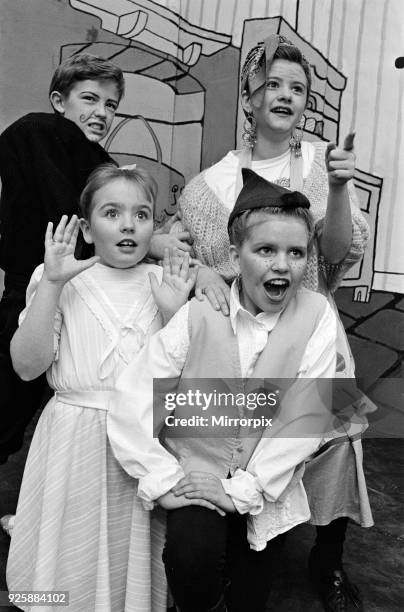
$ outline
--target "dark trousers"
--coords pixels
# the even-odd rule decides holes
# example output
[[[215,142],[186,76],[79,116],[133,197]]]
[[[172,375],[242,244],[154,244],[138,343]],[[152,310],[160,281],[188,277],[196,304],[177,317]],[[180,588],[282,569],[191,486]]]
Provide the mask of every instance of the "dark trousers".
[[[326,526],[316,526],[317,536],[315,544],[312,550],[311,555],[313,562],[317,568],[318,572],[324,575],[328,575],[337,569],[342,569],[342,559],[344,543],[348,522],[347,516],[336,519]]]
[[[221,612],[226,609],[230,612],[264,612],[273,581],[274,572],[279,565],[279,559],[285,538],[283,534],[269,542],[264,550],[258,552],[250,549],[247,539],[246,516],[235,513],[221,517],[217,512],[197,506],[190,506],[167,512],[167,540],[163,555],[168,583],[175,601],[181,612],[205,612],[210,611]]]
[[[46,383],[45,374],[31,382],[23,382],[13,370],[10,354],[10,341],[18,325],[18,316],[25,306],[25,291],[28,280],[21,277],[6,275],[4,292],[0,304],[0,463],[4,463],[9,455],[19,450],[23,444],[24,432],[26,427],[39,407],[43,404],[50,395],[50,391]]]

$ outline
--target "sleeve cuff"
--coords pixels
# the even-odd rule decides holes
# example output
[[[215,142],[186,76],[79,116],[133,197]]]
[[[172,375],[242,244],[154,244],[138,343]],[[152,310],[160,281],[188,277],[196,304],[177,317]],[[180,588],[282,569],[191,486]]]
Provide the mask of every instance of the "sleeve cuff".
[[[262,511],[264,503],[261,487],[258,484],[255,478],[248,472],[238,469],[232,478],[228,479],[221,479],[222,484],[225,491],[231,498],[235,506],[238,513],[243,514],[248,513],[252,515],[257,515]]]
[[[149,510],[154,507],[154,501],[172,489],[185,475],[183,469],[178,465],[166,472],[160,470],[157,472],[150,472],[139,479],[138,491],[137,494],[141,499],[144,507]]]

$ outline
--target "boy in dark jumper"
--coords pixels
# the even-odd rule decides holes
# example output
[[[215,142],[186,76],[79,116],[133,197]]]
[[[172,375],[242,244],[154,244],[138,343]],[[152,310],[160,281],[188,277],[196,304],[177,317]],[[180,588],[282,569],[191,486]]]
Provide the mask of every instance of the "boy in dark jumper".
[[[0,267],[5,273],[5,287],[0,306],[0,372],[1,406],[0,463],[5,463],[7,456],[21,448],[25,428],[40,405],[46,388],[44,376],[31,382],[22,382],[13,371],[9,349],[10,341],[17,327],[19,314],[25,305],[25,291],[32,272],[43,260],[44,252],[43,236],[49,219],[57,224],[63,214],[71,215],[77,212],[78,198],[90,173],[100,164],[113,161],[99,143],[108,133],[124,90],[124,79],[121,69],[103,58],[87,54],[79,54],[69,58],[56,69],[50,85],[49,97],[54,113],[30,113],[17,120],[0,135],[0,176],[2,185],[0,207]]]
[[[58,224],[62,215],[70,216],[78,212],[78,199],[89,175],[100,164],[111,162],[115,163],[99,143],[109,132],[117,109],[124,92],[124,78],[121,69],[103,58],[84,53],[72,56],[58,67],[51,80],[49,98],[55,113],[31,113],[22,117],[7,128],[0,136],[0,174],[2,186],[0,206],[0,267],[5,273],[5,289],[0,305],[0,382],[1,394],[0,463],[6,462],[8,455],[19,450],[22,445],[24,429],[42,402],[45,386],[44,376],[28,383],[21,381],[13,371],[9,351],[10,341],[17,327],[18,316],[25,305],[25,291],[33,271],[44,259],[43,237],[48,221]],[[174,235],[167,233],[168,227],[154,232],[149,255],[158,260],[163,258],[165,247],[175,247],[183,251],[192,251],[187,241],[188,232]],[[79,255],[83,258],[87,252],[82,241],[78,246]]]

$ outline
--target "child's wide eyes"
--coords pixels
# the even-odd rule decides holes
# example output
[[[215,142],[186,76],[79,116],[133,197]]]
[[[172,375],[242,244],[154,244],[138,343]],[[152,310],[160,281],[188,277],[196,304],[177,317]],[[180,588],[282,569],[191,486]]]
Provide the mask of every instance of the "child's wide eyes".
[[[106,217],[114,219],[119,217],[120,216],[120,212],[118,209],[114,208],[110,208],[105,210],[105,213],[104,213]],[[144,210],[140,210],[140,211],[135,212],[134,217],[140,220],[146,220],[148,219],[150,215],[148,211]]]
[[[297,259],[300,258],[304,257],[305,254],[303,250],[296,248],[295,249],[291,249],[291,251],[290,252],[293,257]]]
[[[117,218],[118,216],[118,210],[116,209],[110,208],[112,209],[107,209],[105,212],[105,216],[111,218]]]
[[[274,88],[278,87],[278,81],[272,80],[268,80],[266,84],[266,87],[270,89],[276,89]]]

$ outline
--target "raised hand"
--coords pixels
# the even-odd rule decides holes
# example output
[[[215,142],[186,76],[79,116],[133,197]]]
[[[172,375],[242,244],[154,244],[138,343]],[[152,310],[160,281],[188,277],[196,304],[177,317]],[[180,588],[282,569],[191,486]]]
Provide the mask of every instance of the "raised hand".
[[[190,500],[204,500],[211,503],[227,512],[235,512],[235,507],[230,496],[226,494],[220,479],[213,474],[208,472],[202,472],[195,471],[188,473],[173,489],[174,496],[183,496]]]
[[[334,186],[343,185],[353,177],[355,169],[355,155],[353,151],[353,144],[355,134],[351,132],[345,137],[343,148],[337,147],[335,143],[329,143],[326,148],[325,161],[328,174],[328,178],[329,184]]]
[[[86,260],[76,260],[74,254],[79,228],[79,224],[77,216],[73,215],[68,223],[68,215],[63,215],[53,234],[53,223],[49,222],[46,230],[45,241],[44,274],[48,281],[55,283],[64,284],[78,274],[94,265],[99,259],[98,255]]]
[[[163,317],[165,325],[175,313],[187,302],[190,292],[194,286],[196,281],[198,270],[196,266],[190,267],[190,261],[189,254],[180,252],[176,250],[165,249],[163,264],[163,277],[160,286],[154,273],[150,273],[149,276],[152,293],[159,310]]]

